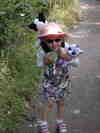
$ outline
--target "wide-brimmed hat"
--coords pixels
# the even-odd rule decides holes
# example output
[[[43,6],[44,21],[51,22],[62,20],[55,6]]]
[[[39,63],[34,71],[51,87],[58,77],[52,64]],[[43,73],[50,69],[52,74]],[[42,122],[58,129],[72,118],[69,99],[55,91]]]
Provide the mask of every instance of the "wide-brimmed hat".
[[[59,24],[52,23],[48,23],[48,24],[41,25],[38,32],[38,38],[43,39],[57,38],[64,38],[66,35],[65,31],[64,33],[63,31]]]

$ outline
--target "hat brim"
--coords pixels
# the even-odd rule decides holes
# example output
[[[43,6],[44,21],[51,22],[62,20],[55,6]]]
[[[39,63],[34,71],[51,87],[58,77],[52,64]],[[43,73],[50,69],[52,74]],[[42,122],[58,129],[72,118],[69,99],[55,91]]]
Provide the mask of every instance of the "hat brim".
[[[46,39],[59,38],[63,38],[67,35],[65,33],[61,33],[59,34],[51,34],[40,36],[38,36],[39,38],[45,40]]]

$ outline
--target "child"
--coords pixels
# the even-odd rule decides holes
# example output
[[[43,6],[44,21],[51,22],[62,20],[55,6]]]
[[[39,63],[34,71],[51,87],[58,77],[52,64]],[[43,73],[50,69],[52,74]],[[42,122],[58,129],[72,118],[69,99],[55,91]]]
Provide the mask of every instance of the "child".
[[[42,104],[40,121],[38,121],[39,133],[50,133],[48,129],[48,125],[47,118],[48,112],[51,112],[54,104],[57,104],[57,119],[56,121],[57,131],[59,131],[59,133],[66,133],[67,131],[66,125],[64,122],[64,101],[67,91],[69,76],[69,65],[72,60],[76,58],[75,56],[73,57],[69,51],[68,49],[69,45],[67,46],[65,42],[65,38],[66,36],[68,40],[69,35],[62,31],[61,27],[58,25],[54,23],[51,23],[47,24],[42,28],[38,31],[39,35],[40,36],[38,36],[42,43],[39,45],[41,45],[41,49],[40,49],[38,54],[37,55],[38,59],[40,64],[38,64],[39,67],[43,67],[44,69],[44,73],[42,81],[41,90],[40,88],[41,93],[40,97],[41,97]]]

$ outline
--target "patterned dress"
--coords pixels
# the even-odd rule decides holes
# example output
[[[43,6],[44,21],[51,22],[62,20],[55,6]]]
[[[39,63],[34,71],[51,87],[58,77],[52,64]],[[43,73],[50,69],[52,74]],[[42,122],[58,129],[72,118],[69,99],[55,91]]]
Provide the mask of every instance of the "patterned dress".
[[[62,62],[58,59],[55,64],[52,64],[47,67],[43,75],[43,78],[41,86],[41,95],[43,99],[47,101],[50,100],[64,100],[65,97],[70,95],[71,91],[70,90],[70,84],[71,84],[69,76],[69,67],[70,67],[67,62],[63,63],[60,63]]]

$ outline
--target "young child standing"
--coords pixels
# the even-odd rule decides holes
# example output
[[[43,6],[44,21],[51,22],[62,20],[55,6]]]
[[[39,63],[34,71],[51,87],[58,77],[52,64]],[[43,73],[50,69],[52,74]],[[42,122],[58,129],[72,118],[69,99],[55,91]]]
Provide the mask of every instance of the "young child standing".
[[[38,122],[39,133],[50,133],[48,127],[48,121],[47,123],[48,117],[48,112],[51,112],[54,104],[58,105],[57,106],[57,117],[56,121],[57,131],[60,133],[65,133],[67,132],[67,128],[65,123],[64,122],[64,100],[67,92],[69,76],[69,62],[76,58],[76,56],[72,57],[74,56],[69,55],[68,50],[68,48],[65,43],[65,38],[67,37],[68,39],[69,35],[62,31],[61,27],[58,25],[54,23],[48,23],[42,28],[38,31],[39,35],[40,36],[38,36],[41,41],[41,48],[42,48],[37,55],[38,55],[38,60],[42,59],[39,65],[39,67],[43,67],[44,68],[44,72],[42,82],[41,88],[40,89],[41,93],[40,97],[41,97],[42,104],[40,120]]]

